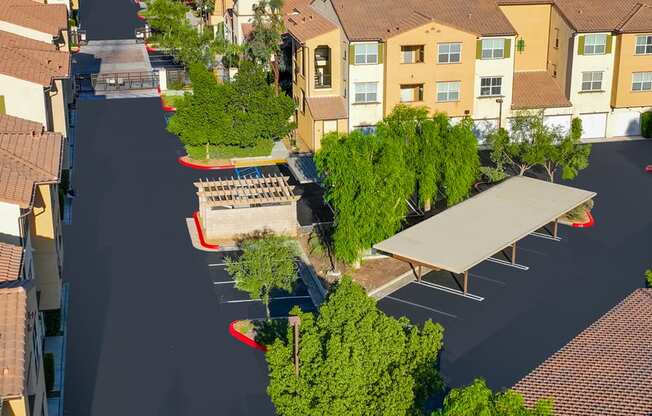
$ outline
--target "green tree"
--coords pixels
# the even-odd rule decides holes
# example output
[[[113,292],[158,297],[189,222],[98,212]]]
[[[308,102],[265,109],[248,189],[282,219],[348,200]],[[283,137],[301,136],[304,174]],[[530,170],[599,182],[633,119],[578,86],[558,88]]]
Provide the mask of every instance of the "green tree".
[[[543,163],[545,159],[544,148],[551,132],[544,124],[542,116],[520,113],[511,120],[511,135],[503,127],[491,133],[487,138],[487,142],[491,147],[491,159],[497,166],[510,168],[514,174],[523,175],[533,167]]]
[[[252,30],[246,42],[245,50],[250,59],[259,64],[264,65],[272,71],[276,96],[280,94],[280,67],[282,59],[281,49],[282,41],[282,37],[285,32],[283,5],[283,0],[259,0],[253,7],[254,15],[252,21]]]
[[[189,8],[180,2],[172,0],[147,0],[146,3],[147,8],[142,13],[150,27],[154,30],[161,33],[167,33],[176,30],[186,18],[186,14],[189,10]]]
[[[432,416],[553,416],[553,410],[552,401],[548,400],[542,400],[538,402],[531,409],[525,406],[523,398],[519,393],[513,390],[508,390],[502,393],[494,394],[487,386],[484,380],[480,379],[476,379],[471,385],[461,388],[452,389],[445,398],[443,408],[433,413]]]
[[[238,259],[226,258],[226,270],[234,279],[236,288],[247,292],[252,299],[261,299],[265,306],[267,319],[270,319],[269,303],[271,291],[276,288],[291,291],[294,283],[298,276],[295,261],[297,254],[296,242],[286,237],[270,234],[262,235],[247,239],[241,243],[242,254]]]
[[[370,248],[374,244],[396,233],[400,228],[407,212],[407,200],[414,189],[413,174],[404,162],[404,145],[394,140],[388,140],[384,135],[364,135],[357,131],[347,135],[329,134],[322,139],[322,148],[316,153],[315,161],[320,174],[324,176],[327,189],[325,199],[333,206],[335,213],[335,230],[333,236],[333,246],[336,257],[345,262],[357,265],[363,251]]]
[[[477,139],[472,131],[473,121],[469,118],[465,118],[454,126],[450,126],[447,120],[440,119],[439,123],[444,126],[439,128],[444,130],[444,138],[442,166],[443,186],[445,192],[448,206],[456,204],[464,200],[468,195],[474,183],[477,179],[480,165],[477,144]]]
[[[645,275],[647,287],[652,288],[652,269],[649,269],[645,271]]]
[[[420,414],[425,400],[442,387],[437,370],[437,357],[442,345],[443,327],[428,320],[421,329],[412,324],[405,318],[397,319],[388,316],[378,309],[375,301],[366,295],[363,288],[344,277],[331,292],[315,318],[314,314],[292,311],[300,317],[299,376],[295,375],[293,361],[292,329],[288,330],[287,339],[277,339],[266,354],[270,373],[268,392],[278,414],[284,416],[340,415],[355,416],[392,416]]]
[[[561,168],[562,172],[562,178],[566,180],[574,179],[582,169],[588,167],[588,162],[591,151],[591,145],[587,144],[581,144],[580,140],[582,131],[581,119],[573,117],[570,131],[564,136],[552,129],[545,139],[544,145],[544,160],[542,165],[546,171],[550,182],[554,181],[555,172]]]

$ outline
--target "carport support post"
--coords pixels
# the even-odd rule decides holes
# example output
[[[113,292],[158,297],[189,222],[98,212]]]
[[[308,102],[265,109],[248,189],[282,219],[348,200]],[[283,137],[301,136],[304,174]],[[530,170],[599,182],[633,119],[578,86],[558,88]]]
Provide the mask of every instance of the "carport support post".
[[[468,290],[468,270],[464,272],[464,277],[463,286],[464,294],[467,294]]]
[[[422,274],[422,267],[420,264],[418,267],[418,271],[417,278],[418,282],[421,282]]]
[[[555,219],[554,223],[553,224],[553,238],[557,239],[558,237],[558,219]]]
[[[295,376],[299,376],[299,332],[300,318],[297,316],[293,316],[288,318],[289,323],[293,326],[294,330],[294,356]]]
[[[516,243],[515,241],[512,245],[511,263],[514,264],[516,263]]]

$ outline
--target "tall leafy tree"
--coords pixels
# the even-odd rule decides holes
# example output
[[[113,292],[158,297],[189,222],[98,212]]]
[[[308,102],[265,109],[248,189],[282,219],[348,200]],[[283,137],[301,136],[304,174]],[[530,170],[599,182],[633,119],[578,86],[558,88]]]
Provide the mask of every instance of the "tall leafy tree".
[[[433,413],[432,416],[546,416],[553,416],[553,408],[551,400],[544,400],[537,402],[533,408],[529,408],[525,406],[523,398],[519,393],[513,390],[508,390],[502,393],[494,394],[487,386],[484,380],[480,379],[476,379],[471,385],[461,388],[452,389],[445,398],[443,408]]]
[[[523,175],[533,167],[543,163],[545,159],[545,155],[544,151],[545,143],[551,131],[544,125],[542,117],[535,116],[525,113],[521,113],[516,115],[512,120],[510,129],[511,133],[503,128],[498,129],[487,137],[487,142],[492,147],[491,156],[492,160],[499,166],[510,168],[515,174]]]
[[[477,144],[477,139],[474,134],[472,129],[473,121],[469,118],[465,118],[453,127],[447,122],[442,128],[444,131],[443,159],[442,164],[443,186],[449,206],[456,204],[464,200],[468,195],[472,186],[477,179],[480,165]],[[440,120],[440,124],[444,125],[444,120]]]
[[[293,359],[292,329],[288,330],[288,339],[277,339],[266,354],[270,373],[268,392],[278,414],[284,416],[340,415],[355,416],[390,416],[419,415],[425,400],[442,386],[437,372],[437,357],[442,345],[443,327],[428,320],[420,329],[405,318],[397,319],[386,315],[377,308],[375,301],[366,295],[363,288],[345,277],[334,288],[316,316],[293,310],[300,317],[299,376],[295,376]]]
[[[235,281],[235,287],[246,292],[254,299],[261,299],[266,309],[266,317],[270,319],[269,305],[270,301],[270,294],[273,289],[282,289],[290,292],[298,276],[295,261],[297,254],[296,242],[286,237],[270,234],[260,236],[248,239],[241,243],[242,254],[238,259],[226,258],[226,269]]]
[[[264,65],[271,70],[274,80],[274,84],[276,95],[280,94],[280,67],[282,59],[281,49],[282,41],[282,37],[285,32],[285,28],[283,10],[283,0],[259,0],[253,7],[254,15],[252,21],[252,30],[246,42],[246,53],[254,62]]]
[[[555,172],[561,169],[562,173],[562,178],[566,180],[574,179],[582,169],[588,167],[588,162],[591,151],[591,144],[581,144],[580,140],[582,131],[581,119],[573,117],[570,131],[565,135],[558,134],[555,130],[551,130],[543,145],[544,160],[542,165],[546,171],[550,182],[554,181]]]

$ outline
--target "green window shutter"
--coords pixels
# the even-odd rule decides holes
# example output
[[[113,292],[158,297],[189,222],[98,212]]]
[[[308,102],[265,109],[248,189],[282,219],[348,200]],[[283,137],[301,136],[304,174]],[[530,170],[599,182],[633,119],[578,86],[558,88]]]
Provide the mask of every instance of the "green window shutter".
[[[349,63],[350,65],[354,65],[355,63],[355,49],[354,45],[349,45]]]
[[[4,114],[6,113],[5,100],[3,95],[0,95],[0,114]]]
[[[481,59],[482,57],[482,40],[480,39],[479,38],[476,42],[476,59]]]
[[[606,54],[611,54],[612,52],[613,35],[607,35],[606,42],[606,49],[605,47]]]
[[[579,36],[578,43],[578,55],[584,55],[585,41],[585,36],[583,35],[581,36]]]
[[[510,58],[511,56],[511,39],[505,39],[504,48],[504,58]]]
[[[384,45],[383,43],[379,43],[378,48],[378,64],[382,64],[383,63],[384,49]]]

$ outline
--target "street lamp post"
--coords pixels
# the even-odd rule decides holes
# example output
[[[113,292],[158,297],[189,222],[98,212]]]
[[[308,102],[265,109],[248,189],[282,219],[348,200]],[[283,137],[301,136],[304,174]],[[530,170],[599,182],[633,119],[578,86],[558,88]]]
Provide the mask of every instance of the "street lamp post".
[[[503,98],[497,98],[495,102],[499,104],[499,113],[498,124],[498,128],[499,130],[502,126],[502,112],[503,102]]]

